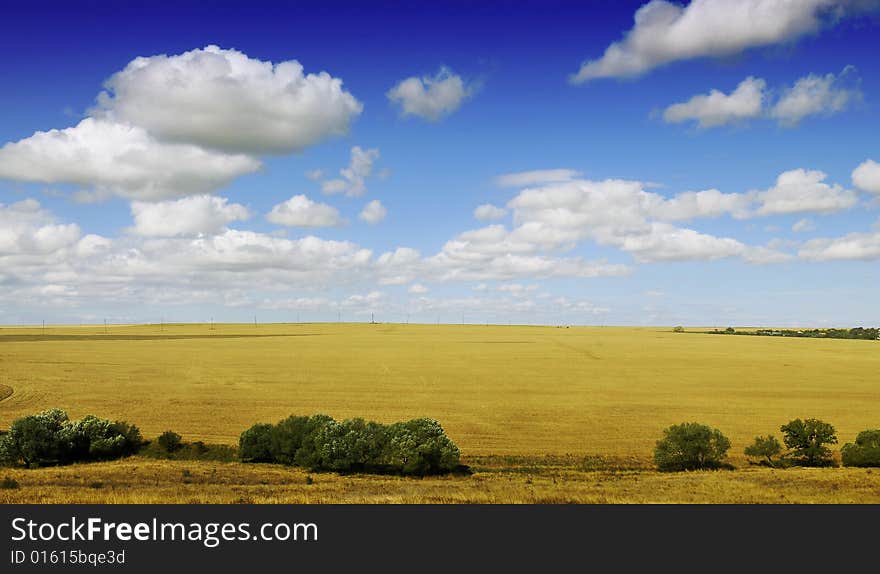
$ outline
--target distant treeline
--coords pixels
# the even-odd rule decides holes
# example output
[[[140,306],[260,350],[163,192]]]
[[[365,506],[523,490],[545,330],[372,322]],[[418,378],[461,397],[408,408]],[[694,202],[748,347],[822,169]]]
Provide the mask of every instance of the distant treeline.
[[[826,329],[801,329],[797,330],[787,329],[760,329],[753,331],[738,331],[729,326],[727,329],[721,330],[716,329],[707,333],[713,334],[727,334],[742,335],[788,337],[847,339],[876,340],[880,337],[880,328],[869,328],[859,327],[848,329],[838,329],[834,328]]]

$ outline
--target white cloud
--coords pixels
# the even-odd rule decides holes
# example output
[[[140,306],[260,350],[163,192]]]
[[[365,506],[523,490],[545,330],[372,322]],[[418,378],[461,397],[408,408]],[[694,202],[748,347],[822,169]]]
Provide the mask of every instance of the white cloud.
[[[421,271],[422,263],[420,251],[406,247],[399,247],[395,251],[382,253],[376,260],[376,266],[379,276],[379,283],[385,285],[400,285],[413,282]]]
[[[552,242],[526,234],[519,230],[509,231],[502,225],[494,225],[462,233],[446,243],[439,253],[424,260],[427,270],[443,281],[460,280],[470,281],[507,280],[522,277],[593,277],[626,275],[630,270],[624,265],[609,263],[603,260],[585,261],[577,257],[563,258],[541,254],[546,248],[555,246]]]
[[[0,204],[0,263],[8,256],[32,255],[37,256],[53,253],[65,248],[74,246],[81,236],[80,228],[75,224],[56,224],[53,216],[42,208],[38,202],[31,198],[8,205]],[[5,265],[0,264],[0,269],[6,270]]]
[[[266,218],[270,222],[281,225],[296,227],[330,227],[342,225],[345,221],[340,215],[337,209],[329,205],[313,201],[303,194],[292,196],[289,200],[274,206]]]
[[[386,93],[389,100],[401,106],[401,115],[415,115],[431,121],[436,121],[450,114],[459,108],[465,99],[471,96],[475,90],[474,85],[467,85],[462,78],[443,66],[433,77],[425,76],[420,78],[415,76],[402,80]]]
[[[864,233],[853,233],[837,238],[824,238],[807,241],[799,251],[798,255],[804,259],[815,261],[848,260],[875,260],[880,259],[880,231]]]
[[[379,150],[374,148],[364,150],[358,146],[353,146],[351,150],[351,154],[349,166],[340,170],[341,178],[322,182],[322,192],[326,194],[336,194],[343,193],[348,196],[354,197],[363,195],[366,190],[366,180],[372,172],[374,164],[379,159]]]
[[[792,231],[796,233],[807,232],[815,230],[815,225],[812,220],[805,218],[799,220],[791,226]]]
[[[755,198],[760,203],[757,214],[762,216],[805,212],[830,213],[850,208],[857,204],[858,198],[857,194],[836,184],[830,185],[824,182],[826,174],[817,170],[794,169],[780,174],[777,179],[776,185],[764,191],[755,192]]]
[[[495,184],[500,187],[526,187],[548,183],[570,181],[582,175],[575,170],[565,169],[550,169],[548,170],[537,170],[513,173],[497,176],[494,180]]]
[[[363,209],[359,215],[359,219],[371,225],[375,225],[384,220],[387,214],[387,209],[383,206],[379,200],[371,200]]]
[[[506,283],[499,285],[496,289],[497,291],[505,293],[517,298],[524,298],[533,295],[535,291],[537,291],[539,287],[535,284],[525,285],[518,283]]]
[[[572,83],[581,83],[597,78],[638,76],[660,66],[677,61],[705,57],[719,57],[737,54],[751,48],[793,41],[805,35],[818,31],[831,12],[836,18],[877,4],[852,0],[805,0],[791,1],[769,0],[694,0],[685,6],[663,0],[652,0],[635,11],[633,28],[626,33],[623,39],[609,45],[601,58],[584,62],[578,71],[569,78]]]
[[[819,114],[830,115],[841,111],[846,108],[848,104],[861,98],[861,93],[858,89],[845,87],[844,83],[854,68],[848,67],[839,75],[829,74],[822,76],[812,74],[800,79],[790,88],[786,89],[781,97],[770,111],[770,115],[778,120],[781,126],[791,127],[795,126],[805,117]]]
[[[239,204],[229,204],[227,199],[213,196],[201,195],[170,201],[150,203],[136,201],[131,203],[131,211],[135,224],[131,231],[138,235],[158,237],[167,237],[206,234],[216,234],[222,232],[229,223],[246,219],[250,216],[247,208]]]
[[[716,127],[757,117],[763,114],[764,91],[766,86],[765,80],[749,77],[742,81],[734,91],[728,95],[714,89],[708,95],[696,95],[686,102],[674,104],[666,108],[663,114],[663,119],[669,123],[679,123],[691,120],[696,120],[701,128]]]
[[[507,204],[514,212],[514,221],[518,226],[495,242],[507,249],[562,249],[571,247],[585,239],[615,247],[631,254],[637,261],[708,260],[736,256],[749,260],[753,249],[734,238],[716,237],[691,229],[677,227],[668,222],[728,214],[741,218],[751,216],[750,206],[753,200],[749,194],[724,194],[716,190],[683,193],[669,198],[645,190],[642,182],[621,180],[590,181],[577,180],[522,191]]]
[[[507,215],[507,210],[490,204],[484,204],[477,207],[474,211],[474,217],[481,221],[488,221],[502,219]]]
[[[304,175],[308,179],[313,181],[317,181],[321,179],[324,174],[323,170],[319,169],[310,170],[306,171]]]
[[[868,159],[855,168],[852,174],[852,181],[855,186],[864,191],[876,194],[880,194],[880,164],[870,159]]]
[[[161,55],[137,58],[107,80],[93,113],[142,127],[152,134],[164,140],[189,143],[230,152],[259,153],[283,153],[301,150],[329,136],[345,134],[351,121],[362,111],[362,105],[351,94],[343,90],[341,80],[326,73],[305,74],[302,65],[294,60],[276,63],[253,59],[238,51],[209,46],[176,55]]]
[[[421,284],[417,283],[412,285],[408,288],[408,292],[412,294],[425,294],[430,290],[425,286]]]
[[[28,138],[4,145],[0,150],[0,177],[22,181],[46,183],[68,183],[95,189],[102,195],[112,194],[132,199],[150,201],[207,193],[225,185],[235,178],[258,169],[261,163],[248,156],[208,151],[194,145],[161,143],[141,128],[86,117],[75,127],[36,133]]]
[[[670,198],[653,199],[660,196],[651,193],[652,199],[648,201],[647,212],[650,216],[666,221],[673,221],[688,220],[698,218],[713,218],[728,214],[738,219],[749,217],[751,200],[746,194],[734,193],[723,193],[715,188],[696,192],[691,191],[679,193]]]

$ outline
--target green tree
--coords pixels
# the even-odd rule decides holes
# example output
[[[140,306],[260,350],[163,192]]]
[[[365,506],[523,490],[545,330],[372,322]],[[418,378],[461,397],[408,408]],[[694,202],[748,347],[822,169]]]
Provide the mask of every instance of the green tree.
[[[843,446],[841,450],[842,460],[844,466],[867,467],[880,467],[880,430],[866,430],[859,433],[854,443],[848,443]]]
[[[654,459],[659,471],[676,471],[706,469],[717,469],[723,466],[727,451],[730,447],[730,441],[717,429],[713,429],[706,425],[693,422],[673,425],[664,430],[664,437],[657,441],[654,452]]]
[[[270,424],[256,424],[241,433],[239,443],[239,456],[243,462],[274,462],[275,459],[272,453],[272,443],[274,430],[274,426]]]
[[[57,464],[66,458],[68,447],[62,435],[62,431],[68,421],[67,413],[59,409],[52,409],[35,415],[31,415],[18,419],[12,423],[9,433],[0,439],[0,455],[7,464],[16,464],[20,462],[29,467],[50,464]]]
[[[778,440],[771,434],[766,436],[760,436],[756,437],[752,445],[745,448],[744,452],[747,456],[760,459],[767,465],[772,467],[777,465],[772,458],[782,453],[782,446]]]
[[[793,461],[802,466],[833,466],[833,461],[830,449],[824,445],[829,444],[835,444],[839,441],[836,436],[834,427],[830,424],[817,419],[795,419],[782,426],[783,440],[786,446],[790,451],[790,455]]]

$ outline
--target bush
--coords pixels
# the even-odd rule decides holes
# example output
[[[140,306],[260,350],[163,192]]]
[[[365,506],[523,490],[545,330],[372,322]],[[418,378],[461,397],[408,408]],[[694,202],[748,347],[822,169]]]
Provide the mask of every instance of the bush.
[[[717,429],[713,429],[706,425],[695,423],[684,423],[671,426],[664,430],[664,437],[655,444],[654,459],[659,471],[676,471],[706,469],[716,469],[728,466],[723,462],[730,447],[730,441]]]
[[[41,466],[95,460],[109,460],[133,454],[144,444],[138,428],[123,421],[112,422],[89,415],[78,421],[69,421],[67,414],[58,408],[24,417],[14,421],[8,434],[0,438],[0,459],[7,464],[23,464],[27,467]]]
[[[177,460],[197,460],[231,462],[239,459],[238,448],[229,445],[217,444],[207,444],[201,441],[197,441],[190,443],[182,441],[180,447],[170,453],[162,447],[157,440],[153,441],[139,451],[139,455],[150,458]]]
[[[418,419],[388,426],[358,418],[338,422],[326,415],[291,416],[275,425],[257,424],[241,434],[238,453],[243,462],[273,462],[304,467],[313,470],[327,470],[341,472],[392,472],[422,475],[460,470],[458,449],[446,435],[438,422],[428,419]]]
[[[673,328],[673,332],[677,333],[681,333],[685,332],[685,330],[683,326],[676,326]]]
[[[372,471],[381,471],[388,466],[382,461],[387,441],[386,427],[378,423],[365,421],[358,418],[337,423],[332,421],[320,428],[315,437],[319,457],[325,469],[345,472]]]
[[[790,451],[789,456],[794,463],[803,466],[815,467],[824,466],[833,466],[833,461],[830,450],[824,445],[829,444],[835,444],[839,441],[836,436],[834,427],[830,424],[817,419],[795,419],[780,428],[784,435],[783,440]]]
[[[860,432],[854,443],[846,443],[841,450],[842,460],[844,466],[864,467],[880,467],[880,430],[867,430]]]
[[[0,483],[0,489],[9,490],[18,489],[20,486],[18,482],[14,479],[8,476],[6,476]]]
[[[745,447],[744,454],[750,457],[761,459],[760,464],[764,464],[772,467],[777,466],[777,462],[773,462],[773,457],[779,455],[782,451],[782,446],[776,438],[770,434],[766,436],[760,436],[756,437],[752,445]]]
[[[157,441],[160,448],[169,453],[173,453],[181,449],[183,445],[182,436],[172,431],[168,430],[158,437]]]
[[[142,437],[138,428],[123,421],[112,422],[105,419],[100,419],[92,415],[87,415],[81,420],[68,423],[62,432],[67,448],[64,462],[71,462],[95,460],[110,460],[134,454],[139,450],[143,443]]]
[[[448,438],[438,421],[426,418],[422,418],[391,425],[387,432],[388,438],[385,459],[390,466],[398,468],[405,474],[425,475],[451,472],[459,465],[460,452],[456,445]]]

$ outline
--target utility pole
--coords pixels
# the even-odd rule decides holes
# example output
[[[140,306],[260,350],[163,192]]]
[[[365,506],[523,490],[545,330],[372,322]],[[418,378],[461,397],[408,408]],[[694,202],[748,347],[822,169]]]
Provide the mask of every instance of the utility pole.
[[[104,320],[104,330],[105,334],[107,334],[108,328],[108,323],[106,317]]]
[[[42,335],[45,335],[45,320],[42,320]]]
[[[372,313],[371,311],[371,324],[375,324],[374,315],[373,311]]]

